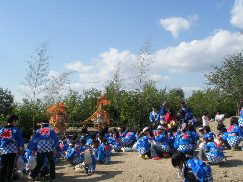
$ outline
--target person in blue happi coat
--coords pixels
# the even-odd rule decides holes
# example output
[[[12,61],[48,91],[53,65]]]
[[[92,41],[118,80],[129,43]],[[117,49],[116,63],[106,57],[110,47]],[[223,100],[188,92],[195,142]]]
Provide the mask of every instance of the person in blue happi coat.
[[[24,141],[21,133],[17,127],[16,128],[16,123],[18,120],[18,116],[14,114],[13,114],[6,116],[7,125],[3,127],[0,131],[0,147],[2,151],[1,161],[0,168],[0,181],[3,182],[12,182],[13,178],[13,176],[17,154],[22,155],[23,151]]]
[[[229,144],[230,145],[232,150],[235,150],[238,145],[239,145],[243,138],[242,139],[243,132],[243,128],[241,127],[239,127],[238,122],[238,118],[236,117],[232,117],[230,121],[230,127],[229,125],[227,132],[228,130],[228,135],[227,140]]]
[[[110,157],[111,147],[109,147],[106,139],[103,139],[101,144],[99,146],[99,142],[98,141],[94,141],[93,144],[94,152],[94,156],[96,160],[97,165],[98,164],[102,164],[109,163],[110,161]]]
[[[168,103],[165,101],[164,101],[161,108],[160,109],[158,113],[159,117],[159,122],[162,124],[164,124],[165,120],[165,116],[168,111]]]
[[[153,107],[152,110],[149,115],[149,120],[151,124],[154,124],[159,122],[159,115],[155,107]]]
[[[183,181],[184,182],[213,182],[213,179],[211,167],[201,160],[194,157],[188,156],[181,152],[175,152],[177,153],[173,154],[171,161],[173,166],[177,168],[179,168],[179,177],[182,177]]]
[[[154,160],[158,160],[162,158],[160,157],[169,157],[170,148],[169,146],[169,142],[167,134],[167,132],[165,132],[165,128],[162,126],[160,125],[156,128],[158,129],[158,133],[157,136],[154,137],[154,140],[152,144],[151,145],[151,149],[152,159]]]
[[[194,137],[190,131],[188,131],[188,125],[187,123],[183,123],[181,128],[181,132],[178,132],[174,143],[174,148],[178,151],[182,152],[186,154],[193,155],[193,153],[195,149],[196,138]]]
[[[47,158],[49,163],[50,169],[50,181],[55,181],[56,178],[55,173],[55,164],[54,157],[56,153],[56,149],[59,144],[57,136],[55,132],[49,125],[49,122],[50,121],[46,120],[41,124],[41,128],[37,130],[35,134],[32,138],[28,146],[28,147],[33,153],[37,153],[37,164],[35,168],[32,173],[32,181],[35,181],[45,161],[45,158]]]

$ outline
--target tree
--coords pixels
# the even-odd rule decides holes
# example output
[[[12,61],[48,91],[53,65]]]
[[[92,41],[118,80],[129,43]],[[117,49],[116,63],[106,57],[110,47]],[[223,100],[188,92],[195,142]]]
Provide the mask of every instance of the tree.
[[[52,75],[47,84],[46,88],[46,92],[49,94],[44,97],[48,100],[48,101],[52,103],[57,101],[60,96],[61,91],[63,91],[70,82],[70,74],[71,76],[72,72],[64,72],[56,75]]]
[[[30,100],[30,104],[32,105],[31,110],[32,108],[32,121],[33,129],[34,131],[36,127],[35,116],[35,110],[34,110],[37,100],[41,96],[43,96],[43,92],[46,90],[46,86],[49,80],[48,76],[49,72],[49,59],[50,59],[48,47],[48,43],[46,42],[41,45],[41,46],[36,48],[35,51],[35,55],[31,55],[29,60],[27,61],[28,65],[28,66],[26,71],[25,82],[23,83],[25,87],[23,91],[24,91],[25,96]]]
[[[24,93],[26,97],[26,98],[30,98],[31,101],[35,102],[37,97],[38,96],[45,91],[45,87],[49,80],[48,78],[49,70],[49,59],[50,59],[48,47],[48,43],[44,42],[41,46],[36,48],[35,51],[35,55],[31,55],[29,60],[27,61],[28,65],[27,66],[26,75],[24,78],[25,80],[23,84],[25,86]]]
[[[10,111],[12,111],[14,107],[13,108],[14,104],[13,106],[14,102],[14,98],[10,91],[7,89],[4,90],[4,89],[0,87],[0,115],[5,116],[10,113],[12,112]]]
[[[177,112],[179,108],[180,104],[184,99],[184,91],[180,88],[174,88],[170,90],[166,93],[165,97],[166,99],[164,100],[168,101],[170,107],[173,111]]]
[[[137,85],[137,89],[140,91],[142,90],[145,84],[151,80],[150,77],[150,67],[152,60],[152,53],[151,46],[152,48],[151,42],[151,38],[147,38],[147,39],[144,44],[145,45],[141,47],[135,63],[133,66],[133,71],[135,75],[135,80],[134,80]]]
[[[105,86],[105,97],[112,102],[111,103],[108,107],[107,105],[107,110],[111,119],[111,123],[112,122],[114,123],[112,124],[119,123],[120,117],[119,112],[120,114],[120,107],[121,95],[121,91],[124,85],[123,86],[124,79],[123,74],[121,71],[121,63],[119,62],[114,68],[114,69],[111,75],[111,79],[108,82],[107,86]]]
[[[216,112],[216,111],[220,109],[223,112],[221,113],[226,113],[229,115],[233,115],[234,113],[234,104],[231,97],[223,93],[216,89],[205,89],[207,90],[202,90],[194,91],[192,95],[188,98],[187,99],[187,103],[192,111],[194,116],[200,119],[201,119],[202,116],[204,112],[208,112],[209,116],[214,117]]]
[[[243,59],[242,54],[243,53],[239,52],[231,55],[225,58],[223,64],[220,66],[212,66],[214,70],[207,75],[205,75],[208,84],[213,86],[229,96],[232,97],[234,103],[237,111],[238,112],[240,104],[243,99]]]

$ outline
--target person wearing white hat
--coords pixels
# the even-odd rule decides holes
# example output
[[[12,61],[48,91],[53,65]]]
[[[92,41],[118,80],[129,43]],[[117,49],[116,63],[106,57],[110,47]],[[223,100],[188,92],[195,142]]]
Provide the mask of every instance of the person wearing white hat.
[[[165,131],[165,128],[163,126],[159,125],[157,128],[157,136],[155,136],[154,141],[155,142],[151,144],[151,148],[152,158],[153,160],[157,160],[161,159],[162,155],[163,157],[167,157],[169,156],[170,146],[169,148],[169,143],[167,135],[164,131]]]
[[[149,129],[150,129],[149,127],[145,127],[142,131],[139,140],[138,138],[137,147],[138,151],[140,154],[141,158],[146,159],[150,158],[151,156],[150,146],[150,142],[151,138],[149,134]]]

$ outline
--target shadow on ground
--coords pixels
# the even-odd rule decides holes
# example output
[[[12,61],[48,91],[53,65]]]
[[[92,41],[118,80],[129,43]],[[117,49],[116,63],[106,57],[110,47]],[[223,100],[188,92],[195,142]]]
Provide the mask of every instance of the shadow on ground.
[[[94,175],[89,176],[83,173],[77,176],[63,176],[66,175],[62,173],[58,173],[57,180],[57,181],[74,182],[80,182],[78,181],[87,182],[94,182],[102,180],[106,180],[114,178],[117,175],[122,174],[123,171],[96,171]]]

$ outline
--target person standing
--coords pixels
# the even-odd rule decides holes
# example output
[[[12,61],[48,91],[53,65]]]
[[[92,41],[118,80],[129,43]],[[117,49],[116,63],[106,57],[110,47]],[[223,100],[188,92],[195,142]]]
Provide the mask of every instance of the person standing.
[[[154,124],[159,122],[159,116],[157,112],[156,108],[153,107],[151,113],[150,111],[149,119],[151,124]]]
[[[18,116],[14,114],[11,114],[6,117],[7,124],[8,125],[3,127],[0,131],[0,147],[2,150],[2,155],[0,169],[0,181],[3,182],[12,182],[13,180],[13,176],[16,160],[17,154],[21,155],[23,151],[24,144],[24,140],[21,133],[17,127],[16,128],[16,123],[18,120]]]
[[[202,117],[203,127],[208,126],[209,126],[210,120],[209,115],[208,117],[208,112],[204,112]]]
[[[55,132],[49,125],[49,121],[47,120],[41,124],[41,129],[37,130],[35,134],[32,138],[27,148],[34,152],[32,153],[37,153],[37,164],[35,168],[32,172],[32,181],[35,181],[39,173],[41,168],[44,164],[45,158],[47,158],[50,166],[50,181],[55,181],[56,178],[55,173],[55,166],[54,157],[56,153],[56,148],[58,145],[58,140],[57,136]]]
[[[160,109],[158,113],[159,117],[159,121],[161,125],[162,123],[162,126],[165,122],[165,116],[168,111],[168,102],[164,101],[161,108]]]
[[[220,124],[224,124],[224,119],[225,121],[224,114],[221,113],[221,110],[218,110],[215,116],[215,121],[217,121],[218,125]]]

